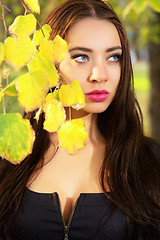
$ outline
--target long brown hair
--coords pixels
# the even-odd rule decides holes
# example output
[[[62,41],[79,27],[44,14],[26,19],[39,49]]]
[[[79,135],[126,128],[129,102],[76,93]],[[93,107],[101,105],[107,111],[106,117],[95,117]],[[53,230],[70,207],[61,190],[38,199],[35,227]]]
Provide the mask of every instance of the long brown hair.
[[[58,34],[64,39],[70,27],[79,20],[90,17],[93,18],[104,19],[114,24],[119,34],[123,51],[121,63],[121,77],[117,92],[112,102],[105,112],[98,114],[97,124],[100,131],[106,140],[107,144],[105,157],[101,169],[101,184],[105,193],[117,206],[121,208],[124,213],[137,223],[144,225],[150,224],[154,226],[158,225],[160,218],[160,164],[156,155],[157,150],[159,146],[150,139],[144,136],[143,131],[143,124],[141,111],[134,95],[133,86],[132,67],[130,58],[128,40],[124,29],[119,19],[111,7],[100,0],[67,0],[51,12],[45,22],[52,27],[51,40]],[[0,232],[6,239],[10,239],[9,236],[11,229],[11,223],[20,206],[24,191],[29,178],[39,162],[43,165],[44,155],[51,143],[47,132],[43,128],[44,116],[42,113],[38,126],[33,118],[35,113],[28,113],[29,118],[36,133],[36,137],[32,153],[19,165],[15,166],[1,159],[0,186]],[[109,185],[110,191],[106,191],[106,183]]]

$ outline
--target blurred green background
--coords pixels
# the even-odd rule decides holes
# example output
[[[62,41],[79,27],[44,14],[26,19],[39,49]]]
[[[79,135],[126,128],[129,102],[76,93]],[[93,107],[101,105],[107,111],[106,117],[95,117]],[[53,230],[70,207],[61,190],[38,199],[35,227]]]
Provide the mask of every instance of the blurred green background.
[[[129,40],[134,72],[134,77],[135,83],[134,83],[136,95],[142,109],[144,117],[144,126],[145,132],[148,136],[152,136],[160,141],[160,1],[146,0],[109,0],[109,2],[113,7],[123,23],[127,32]],[[24,14],[24,9],[19,0],[4,0],[0,2],[12,11],[5,10],[5,18],[7,26],[11,24],[16,16],[20,14]],[[63,2],[63,0],[39,0],[41,8],[41,15],[35,14],[35,15],[39,22],[42,24],[48,14],[58,3]],[[15,97],[10,98],[5,96],[6,112],[14,112],[18,111],[22,112],[22,110],[17,103],[17,98]],[[10,68],[10,73],[9,82],[16,78],[16,76],[27,70],[23,68],[20,73],[17,73]],[[1,18],[0,25],[0,41],[4,42],[4,26]],[[3,101],[0,105],[0,112],[3,112]],[[7,84],[5,79],[3,79],[3,87]],[[2,16],[2,9],[0,5],[0,16]]]

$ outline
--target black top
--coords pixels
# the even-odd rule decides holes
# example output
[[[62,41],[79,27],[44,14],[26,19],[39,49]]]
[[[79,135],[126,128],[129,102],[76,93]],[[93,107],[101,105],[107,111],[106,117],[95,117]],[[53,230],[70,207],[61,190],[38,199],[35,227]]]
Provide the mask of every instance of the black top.
[[[65,226],[60,207],[60,203],[58,195],[56,192],[52,194],[44,193],[37,193],[30,190],[26,189],[22,203],[22,212],[19,212],[14,221],[16,232],[16,236],[12,239],[17,240],[61,240],[65,239],[74,240],[141,240],[146,240],[146,238],[141,238],[138,232],[138,228],[133,224],[127,220],[127,219],[120,209],[113,205],[113,203],[102,193],[81,193],[77,201],[72,215],[70,219],[68,227]],[[21,228],[18,228],[18,226],[21,222]]]

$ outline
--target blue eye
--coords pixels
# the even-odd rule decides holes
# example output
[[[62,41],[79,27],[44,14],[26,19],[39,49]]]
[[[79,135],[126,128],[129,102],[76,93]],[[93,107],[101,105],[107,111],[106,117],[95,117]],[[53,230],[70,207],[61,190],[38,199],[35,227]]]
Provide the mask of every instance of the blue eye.
[[[88,61],[88,56],[86,55],[79,54],[72,56],[72,60],[73,58],[76,62],[80,63],[84,63]]]
[[[111,56],[108,58],[108,61],[113,62],[119,62],[121,58],[121,55],[120,54],[116,54]]]

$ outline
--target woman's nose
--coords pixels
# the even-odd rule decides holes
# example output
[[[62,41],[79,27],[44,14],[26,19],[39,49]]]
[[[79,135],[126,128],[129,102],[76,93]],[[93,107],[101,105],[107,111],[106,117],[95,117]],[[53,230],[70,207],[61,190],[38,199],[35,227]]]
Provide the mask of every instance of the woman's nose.
[[[104,63],[99,64],[101,63],[99,63],[92,67],[90,77],[89,81],[90,80],[92,83],[93,81],[102,82],[107,80],[107,71],[106,67]]]

